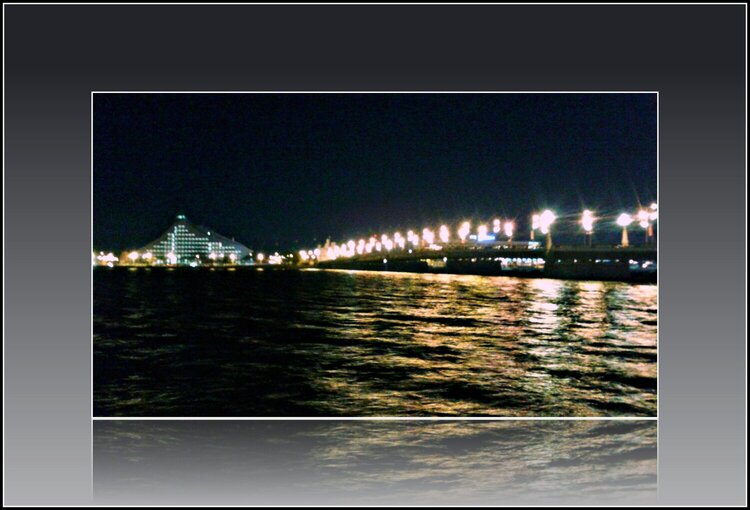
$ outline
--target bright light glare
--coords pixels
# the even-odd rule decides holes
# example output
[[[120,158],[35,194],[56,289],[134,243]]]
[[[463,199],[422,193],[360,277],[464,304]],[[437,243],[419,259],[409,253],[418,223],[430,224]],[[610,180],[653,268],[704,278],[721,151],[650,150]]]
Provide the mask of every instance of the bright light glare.
[[[441,225],[439,229],[439,236],[440,240],[444,243],[448,243],[450,234],[447,225]]]
[[[656,221],[658,218],[658,206],[655,202],[650,205],[651,212],[649,214],[649,220],[652,221]]]
[[[469,234],[471,229],[471,226],[469,221],[462,223],[458,231],[458,232],[459,237],[463,242]]]
[[[101,252],[99,256],[97,256],[97,259],[105,263],[109,263],[110,264],[119,260],[111,251],[110,253],[109,253],[105,255]]]
[[[550,233],[549,232],[550,227],[556,218],[555,214],[551,210],[546,210],[542,212],[539,218],[540,231],[544,234]]]
[[[128,254],[128,258],[132,261],[134,262],[139,258],[139,254],[137,251],[133,251]]]
[[[619,226],[626,227],[632,223],[633,219],[631,215],[626,213],[623,213],[619,215],[617,219],[617,223]]]
[[[410,229],[407,233],[407,238],[409,242],[414,246],[412,247],[417,247],[419,243],[419,236],[412,231]]]
[[[406,241],[398,231],[394,235],[394,241],[397,246],[401,249],[405,249],[405,243]]]
[[[497,234],[498,233],[500,232],[501,228],[501,220],[499,219],[494,219],[493,222],[493,233]]]
[[[650,215],[648,211],[644,209],[642,209],[637,212],[637,217],[639,221],[639,225],[643,228],[648,228],[649,225]]]
[[[595,218],[590,210],[584,210],[582,214],[581,223],[582,227],[587,233],[591,233],[593,229],[593,225]]]
[[[514,222],[510,221],[506,221],[504,224],[504,232],[507,237],[510,238],[513,236],[514,228]]]

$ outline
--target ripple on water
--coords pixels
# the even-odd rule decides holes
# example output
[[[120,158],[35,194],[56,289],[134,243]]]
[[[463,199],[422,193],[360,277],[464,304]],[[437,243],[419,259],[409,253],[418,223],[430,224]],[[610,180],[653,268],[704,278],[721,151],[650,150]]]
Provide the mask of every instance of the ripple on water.
[[[656,412],[657,286],[604,282],[570,282],[516,278],[360,272],[175,271],[155,279],[155,273],[108,271],[94,274],[94,327],[95,415],[100,416],[324,416],[423,415],[562,416],[654,416]]]

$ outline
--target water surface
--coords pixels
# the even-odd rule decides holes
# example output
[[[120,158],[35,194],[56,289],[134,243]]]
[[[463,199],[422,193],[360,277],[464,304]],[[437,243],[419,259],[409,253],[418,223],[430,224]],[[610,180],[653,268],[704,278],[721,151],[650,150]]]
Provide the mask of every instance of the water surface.
[[[94,277],[94,416],[656,416],[657,286],[610,282],[377,272],[216,270],[95,268]]]

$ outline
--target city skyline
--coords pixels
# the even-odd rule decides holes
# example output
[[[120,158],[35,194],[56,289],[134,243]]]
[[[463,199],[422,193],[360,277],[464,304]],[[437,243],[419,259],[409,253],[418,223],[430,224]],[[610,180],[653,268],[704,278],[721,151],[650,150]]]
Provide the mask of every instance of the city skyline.
[[[588,209],[611,215],[636,209],[656,200],[656,94],[488,94],[94,94],[94,248],[118,251],[140,246],[156,237],[177,212],[187,214],[255,249],[293,250],[335,239],[381,231],[498,216],[513,219],[521,230],[534,210],[548,208],[567,216]]]

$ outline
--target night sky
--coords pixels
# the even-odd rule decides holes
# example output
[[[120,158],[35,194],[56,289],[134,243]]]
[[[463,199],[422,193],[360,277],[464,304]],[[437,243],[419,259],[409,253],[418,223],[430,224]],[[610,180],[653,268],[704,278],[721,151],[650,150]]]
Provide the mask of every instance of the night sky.
[[[605,214],[635,212],[636,206],[657,200],[657,115],[655,94],[98,94],[94,95],[93,248],[114,251],[139,247],[159,236],[181,212],[190,220],[259,250],[310,248],[330,237],[334,242],[379,233],[450,223],[453,233],[460,220],[488,221],[497,216],[516,219],[520,238],[526,238],[530,213],[549,207],[561,217],[553,228],[559,241],[577,235],[575,223],[584,207]],[[597,232],[609,231],[615,237],[618,229],[611,225],[598,227]]]

